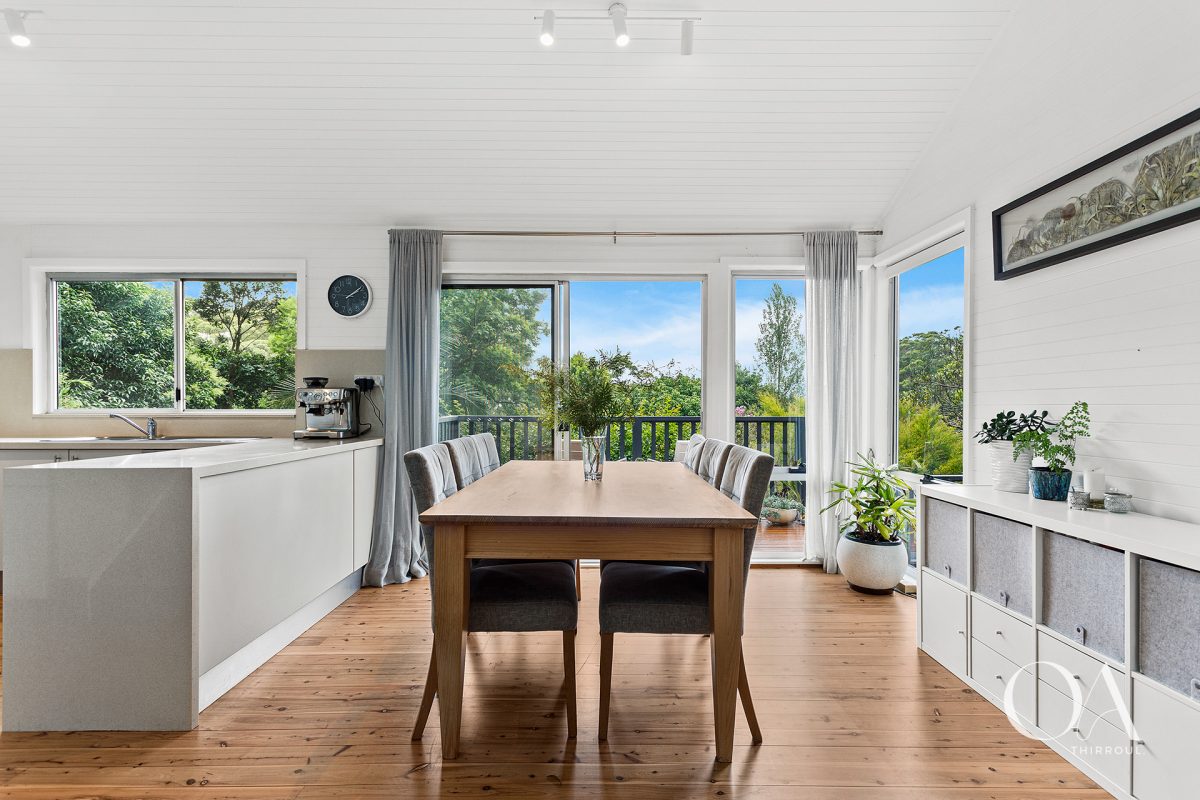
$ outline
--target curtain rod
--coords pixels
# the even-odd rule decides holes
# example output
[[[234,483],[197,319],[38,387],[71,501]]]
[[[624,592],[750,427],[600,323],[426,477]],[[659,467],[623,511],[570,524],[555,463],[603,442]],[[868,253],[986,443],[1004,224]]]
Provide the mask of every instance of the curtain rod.
[[[540,237],[611,237],[615,240],[620,237],[727,237],[802,236],[806,231],[667,231],[663,232],[643,231],[552,231],[484,230],[446,230],[441,233],[446,236]],[[856,230],[860,236],[882,236],[883,230]]]

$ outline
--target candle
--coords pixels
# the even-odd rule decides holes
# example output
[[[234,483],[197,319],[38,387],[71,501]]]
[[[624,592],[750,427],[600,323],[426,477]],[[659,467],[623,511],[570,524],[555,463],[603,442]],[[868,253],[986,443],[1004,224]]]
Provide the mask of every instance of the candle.
[[[1084,489],[1091,497],[1100,499],[1104,496],[1106,489],[1105,474],[1102,470],[1096,469],[1091,469],[1084,473]]]

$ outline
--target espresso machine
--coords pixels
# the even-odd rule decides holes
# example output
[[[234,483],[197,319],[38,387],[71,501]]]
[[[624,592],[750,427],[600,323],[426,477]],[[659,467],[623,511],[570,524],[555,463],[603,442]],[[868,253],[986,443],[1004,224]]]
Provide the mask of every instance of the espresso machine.
[[[346,387],[327,387],[328,379],[321,377],[308,377],[303,379],[305,386],[296,391],[298,407],[305,409],[305,430],[294,431],[294,438],[335,439],[355,438],[363,432],[359,422],[359,389]]]

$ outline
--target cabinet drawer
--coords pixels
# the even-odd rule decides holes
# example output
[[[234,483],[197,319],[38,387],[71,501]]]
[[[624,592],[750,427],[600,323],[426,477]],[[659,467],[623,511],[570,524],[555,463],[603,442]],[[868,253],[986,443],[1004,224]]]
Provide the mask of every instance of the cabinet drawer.
[[[967,593],[926,571],[923,577],[920,595],[922,622],[923,646],[926,652],[952,672],[960,676],[966,675],[967,653],[968,645],[966,631]]]
[[[998,609],[976,598],[972,598],[972,617],[971,634],[973,638],[979,640],[1022,668],[1031,665],[1035,659],[1035,635],[1033,626],[1011,614]]]
[[[1125,608],[1124,553],[1086,541],[1055,533],[1048,533],[1045,538],[1043,572],[1044,624],[1067,638],[1117,661],[1124,661]]]
[[[1127,733],[1086,710],[1080,711],[1077,720],[1072,699],[1039,680],[1037,705],[1038,711],[1038,725],[1046,737],[1074,755],[1125,792],[1129,792],[1131,776],[1131,756],[1133,744]]]
[[[1126,710],[1130,709],[1124,673],[1111,668],[1117,692],[1115,696],[1109,685],[1102,677],[1101,672],[1107,665],[1102,661],[1045,633],[1038,633],[1038,679],[1070,697],[1072,682],[1079,688],[1086,709],[1114,725],[1121,725],[1121,717],[1117,711],[1120,703]],[[1069,674],[1069,678],[1051,665],[1059,665]]]
[[[1200,627],[1196,623],[1196,609],[1200,607],[1200,572],[1143,558],[1139,564],[1139,580],[1138,671],[1160,683],[1200,702]]]
[[[1024,727],[1031,728],[1036,725],[1036,704],[1035,679],[1032,673],[1023,669],[975,638],[971,643],[971,677],[987,691],[991,697],[1007,714],[1010,709],[1004,707],[1007,686],[1013,681],[1012,695],[1013,709]]]
[[[926,498],[924,526],[925,540],[925,566],[937,574],[964,586],[968,584],[969,560],[968,556],[969,546],[968,513],[966,508],[931,498]]]
[[[1136,732],[1142,743],[1136,747],[1133,759],[1133,792],[1139,800],[1174,800],[1195,796],[1200,780],[1200,760],[1197,756],[1197,743],[1200,739],[1200,707],[1175,697],[1165,690],[1135,679],[1134,688]]]
[[[1031,526],[979,512],[973,512],[972,539],[973,578],[972,587],[975,592],[1027,618],[1031,618],[1033,606],[1032,577],[1033,573],[1033,532]]]

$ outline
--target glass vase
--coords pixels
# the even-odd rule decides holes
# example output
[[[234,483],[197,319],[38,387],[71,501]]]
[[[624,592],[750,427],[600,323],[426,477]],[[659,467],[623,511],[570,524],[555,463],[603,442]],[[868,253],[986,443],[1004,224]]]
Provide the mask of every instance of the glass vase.
[[[603,468],[606,452],[606,436],[582,436],[581,441],[581,446],[585,481],[602,480]]]

